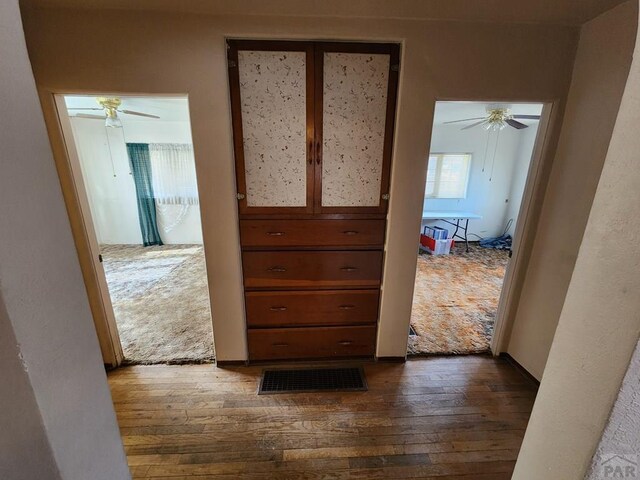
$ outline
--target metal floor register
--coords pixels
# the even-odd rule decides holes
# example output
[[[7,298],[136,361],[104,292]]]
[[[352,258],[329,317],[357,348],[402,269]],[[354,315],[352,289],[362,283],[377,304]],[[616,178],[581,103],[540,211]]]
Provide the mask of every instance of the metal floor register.
[[[367,385],[363,369],[357,368],[323,368],[280,370],[264,370],[259,389],[258,394],[336,391],[367,391]]]

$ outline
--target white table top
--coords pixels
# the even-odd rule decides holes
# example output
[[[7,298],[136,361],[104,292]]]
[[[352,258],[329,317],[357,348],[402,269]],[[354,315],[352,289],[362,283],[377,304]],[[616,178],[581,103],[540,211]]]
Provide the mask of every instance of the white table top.
[[[435,220],[442,219],[482,219],[482,216],[471,212],[455,211],[423,211],[422,218],[425,219]]]

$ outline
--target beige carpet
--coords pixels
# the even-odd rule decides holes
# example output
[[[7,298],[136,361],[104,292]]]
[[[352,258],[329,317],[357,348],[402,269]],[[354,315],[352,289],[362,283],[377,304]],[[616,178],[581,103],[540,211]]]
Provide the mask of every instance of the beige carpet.
[[[126,362],[136,364],[212,362],[214,358],[211,318],[203,248],[197,245],[171,245],[147,247],[128,245],[102,245],[101,249],[104,267]]]
[[[507,251],[487,249],[472,244],[469,254],[465,252],[463,246],[457,245],[451,255],[441,256],[419,255],[414,294],[411,323],[417,335],[409,337],[408,354],[460,354],[485,352],[489,350],[495,317],[508,259]]]

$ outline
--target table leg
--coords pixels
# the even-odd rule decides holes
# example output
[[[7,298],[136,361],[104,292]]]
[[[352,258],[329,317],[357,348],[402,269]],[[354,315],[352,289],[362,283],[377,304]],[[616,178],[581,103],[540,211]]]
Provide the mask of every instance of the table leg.
[[[466,250],[467,254],[469,252],[468,233],[468,229],[469,219],[466,219],[466,224],[464,230],[464,237],[466,246]]]
[[[459,219],[456,219],[455,230],[451,238],[455,238],[457,235],[457,234],[459,227]]]

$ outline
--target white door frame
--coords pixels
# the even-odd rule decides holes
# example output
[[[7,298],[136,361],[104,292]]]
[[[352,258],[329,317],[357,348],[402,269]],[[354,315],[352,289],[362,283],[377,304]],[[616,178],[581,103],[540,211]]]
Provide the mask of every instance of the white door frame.
[[[91,213],[72,127],[68,114],[63,94],[53,94],[58,119],[62,130],[62,137],[67,155],[68,169],[71,173],[71,182],[74,190],[73,194],[80,209],[83,232],[91,258],[90,267],[84,271],[87,294],[91,296],[90,285],[98,286],[94,292],[99,298],[99,302],[91,302],[94,309],[98,307],[99,311],[93,311],[93,317],[104,363],[113,367],[119,366],[124,358],[123,352],[104,269],[100,260],[100,251],[93,219]],[[59,170],[59,175],[63,174]]]
[[[516,226],[513,237],[512,246],[512,255],[507,265],[495,320],[493,333],[490,346],[492,354],[496,356],[507,349],[510,331],[515,318],[515,308],[520,297],[519,292],[514,288],[517,279],[525,274],[524,270],[528,256],[522,249],[524,239],[535,232],[537,224],[537,219],[534,214],[534,201],[535,195],[540,189],[543,175],[544,155],[549,138],[549,133],[554,104],[550,102],[542,102],[543,106],[539,122],[524,189],[518,214],[516,218]],[[547,161],[552,161],[550,157]]]

